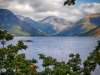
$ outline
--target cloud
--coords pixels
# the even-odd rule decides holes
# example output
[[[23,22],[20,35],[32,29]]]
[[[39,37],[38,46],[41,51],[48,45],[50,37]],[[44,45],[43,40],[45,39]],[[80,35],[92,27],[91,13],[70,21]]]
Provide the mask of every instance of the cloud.
[[[90,15],[88,14],[100,13],[99,9],[100,11],[100,3],[93,3],[91,4],[82,4],[80,7],[81,11],[85,14]]]
[[[68,10],[64,13],[66,14],[62,14],[63,18],[68,19],[66,20],[74,21],[74,22],[86,16],[97,13],[100,13],[100,3],[92,3],[90,4],[83,4],[77,7],[74,7],[70,9],[66,9]],[[67,17],[64,17],[65,16]]]
[[[21,15],[32,18],[33,19],[37,21],[42,19],[48,16],[57,16],[63,18],[64,18],[69,21],[76,21],[82,18],[83,17],[87,16],[88,15],[96,13],[100,13],[99,8],[100,10],[100,4],[98,3],[84,4],[80,4],[82,5],[75,7],[77,6],[63,6],[63,4],[65,0],[0,0],[0,6],[1,8],[5,8],[11,10],[14,14]]]
[[[33,8],[28,4],[20,4],[17,2],[11,2],[9,6],[7,7],[8,9],[18,12],[16,11],[20,12],[24,12],[28,13],[29,12],[33,12]]]
[[[12,0],[8,0],[10,1],[6,0],[0,0],[0,8],[4,8],[9,6],[10,2],[14,1]]]

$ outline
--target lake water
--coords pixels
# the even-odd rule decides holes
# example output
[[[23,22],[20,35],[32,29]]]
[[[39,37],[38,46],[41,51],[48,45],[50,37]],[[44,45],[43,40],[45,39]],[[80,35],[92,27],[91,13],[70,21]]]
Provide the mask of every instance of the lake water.
[[[95,48],[96,45],[97,47],[97,41],[100,40],[100,38],[92,37],[16,37],[11,41],[7,42],[6,45],[11,44],[16,44],[18,40],[32,40],[35,42],[24,42],[28,47],[28,49],[27,50],[23,50],[18,53],[24,53],[26,54],[26,58],[31,59],[33,58],[38,59],[38,63],[39,62],[38,65],[41,66],[41,62],[42,63],[40,59],[39,61],[39,58],[38,54],[42,54],[42,53],[47,56],[52,56],[52,57],[57,59],[59,61],[63,61],[67,62],[69,59],[69,54],[74,53],[74,54],[78,53],[80,54],[83,61],[86,59],[90,52],[92,52]],[[97,67],[96,71],[91,75],[100,75],[100,67]],[[40,71],[44,68],[40,67],[39,68],[38,70]]]

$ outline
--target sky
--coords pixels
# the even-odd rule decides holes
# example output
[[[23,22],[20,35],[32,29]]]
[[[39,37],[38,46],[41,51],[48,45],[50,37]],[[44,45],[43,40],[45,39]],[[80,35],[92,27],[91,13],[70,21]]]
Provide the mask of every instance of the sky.
[[[29,17],[34,20],[37,21],[41,20],[49,16],[55,16],[66,19],[67,21],[71,21],[74,22],[82,18],[91,14],[100,13],[100,0],[78,0],[74,1],[77,3],[75,5],[69,6],[65,5],[67,6],[63,6],[63,4],[65,0],[0,0],[0,9],[7,9],[11,11],[16,15],[21,15],[27,17]]]

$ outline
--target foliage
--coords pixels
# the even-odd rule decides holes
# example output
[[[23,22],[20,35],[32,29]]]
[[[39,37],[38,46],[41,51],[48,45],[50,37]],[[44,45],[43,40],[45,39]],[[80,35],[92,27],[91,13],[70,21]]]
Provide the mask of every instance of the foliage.
[[[68,75],[66,74],[71,75],[91,75],[91,72],[95,70],[97,65],[100,65],[100,41],[98,41],[98,46],[96,46],[95,50],[91,53],[90,54],[87,58],[88,59],[84,61],[82,65],[82,62],[80,61],[82,61],[79,54],[74,55],[76,54],[70,54],[69,57],[71,58],[67,63],[63,61],[61,62],[56,61],[58,60],[51,58],[53,57],[47,56],[47,57],[44,55],[43,54],[39,54],[41,60],[42,59],[43,60],[43,64],[41,65],[45,68],[44,69],[41,73],[43,75]]]
[[[64,6],[66,5],[70,5],[68,6],[73,5],[75,4],[75,0],[67,0],[64,2]]]
[[[22,41],[18,41],[18,44],[14,45],[10,44],[12,45],[8,45],[6,48],[2,47],[4,48],[0,48],[0,75],[33,75],[37,73],[36,69],[39,68],[34,64],[37,63],[37,60],[33,59],[29,60],[30,59],[26,59],[25,54],[21,53],[23,54],[18,54],[19,51],[23,49],[26,49],[27,47]],[[0,39],[2,43],[2,40],[6,40],[7,41],[12,39],[13,38],[12,35],[7,33],[7,31],[0,31]]]
[[[22,41],[18,41],[18,44],[14,45],[8,45],[5,49],[5,47],[0,48],[0,75],[91,75],[91,72],[95,70],[97,65],[100,65],[100,41],[98,41],[98,46],[96,46],[95,50],[91,53],[90,54],[87,58],[88,59],[84,61],[82,65],[82,61],[79,54],[78,53],[76,54],[71,54],[69,55],[70,59],[68,62],[60,61],[62,62],[60,62],[53,58],[49,56],[45,56],[44,54],[39,54],[39,58],[43,60],[42,66],[44,67],[43,71],[39,72],[37,72],[37,71],[38,66],[36,65],[37,61],[37,60],[33,58],[34,59],[26,59],[25,54],[21,53],[22,54],[17,53],[21,50],[24,49],[26,50],[27,46],[25,45],[24,44]],[[0,40],[4,40],[5,39],[7,41],[13,39],[10,37],[5,36],[8,34],[6,31],[1,31],[0,29]],[[10,36],[12,35],[10,34],[9,34]]]
[[[7,42],[5,41],[8,41],[13,39],[13,36],[5,30],[0,30],[0,37],[1,43],[3,46],[4,48],[4,44]]]

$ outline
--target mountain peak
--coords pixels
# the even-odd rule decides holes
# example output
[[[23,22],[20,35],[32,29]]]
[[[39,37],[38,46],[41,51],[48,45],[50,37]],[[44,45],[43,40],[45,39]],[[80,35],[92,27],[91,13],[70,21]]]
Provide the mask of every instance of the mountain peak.
[[[92,18],[95,18],[100,17],[100,13],[95,13],[97,14],[92,14],[82,18],[81,20],[88,20]]]
[[[39,21],[39,22],[43,21],[41,22],[46,21],[48,22],[46,23],[50,22],[54,21],[53,22],[55,21],[57,22],[60,21],[64,21],[62,20],[67,21],[65,19],[57,17],[58,16],[49,16],[43,19],[44,20]]]
[[[0,19],[1,21],[5,21],[12,19],[14,21],[16,20],[14,19],[18,20],[16,16],[9,10],[5,9],[0,9]],[[6,20],[5,19],[6,17]]]
[[[11,10],[5,9],[0,9],[0,12],[6,11],[10,11]]]
[[[4,14],[8,15],[9,14],[10,15],[11,14],[15,15],[9,10],[5,9],[0,9],[0,13],[1,15]]]
[[[50,29],[50,27],[55,30],[56,32],[60,32],[61,31],[68,28],[71,27],[71,24],[73,23],[62,18],[60,18],[56,16],[49,16],[40,21],[38,21],[40,24],[42,24],[42,26],[44,26],[47,27],[46,29]],[[47,26],[48,26],[48,27]],[[51,31],[50,32],[51,32]]]
[[[58,23],[64,25],[68,25],[69,22],[70,24],[71,22],[66,20],[62,18],[60,18],[56,16],[49,16],[45,18],[42,20],[37,22],[44,24],[42,23],[50,23],[48,24]],[[67,24],[66,24],[66,23],[67,23]]]
[[[46,18],[58,18],[60,17],[54,16],[49,16]]]

